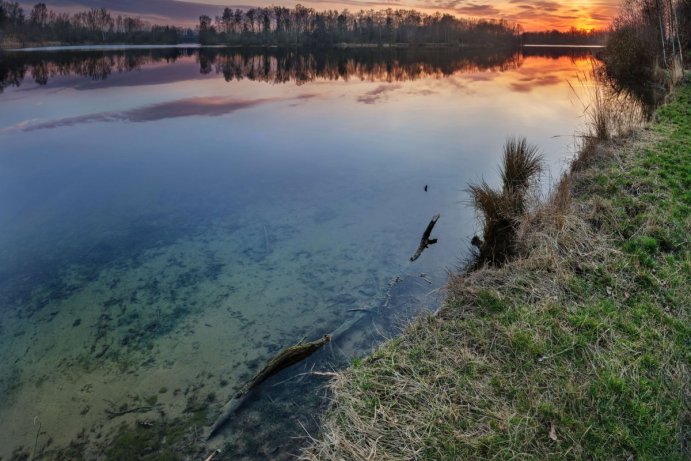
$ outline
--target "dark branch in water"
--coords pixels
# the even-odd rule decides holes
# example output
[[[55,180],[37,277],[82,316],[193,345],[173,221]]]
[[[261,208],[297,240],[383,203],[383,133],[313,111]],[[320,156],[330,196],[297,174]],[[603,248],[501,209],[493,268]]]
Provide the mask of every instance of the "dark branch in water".
[[[437,243],[437,239],[431,239],[429,238],[434,227],[436,223],[440,217],[440,214],[435,214],[431,221],[429,223],[421,238],[420,244],[417,250],[413,256],[411,256],[410,261],[412,262],[418,259],[424,250],[430,245]]]

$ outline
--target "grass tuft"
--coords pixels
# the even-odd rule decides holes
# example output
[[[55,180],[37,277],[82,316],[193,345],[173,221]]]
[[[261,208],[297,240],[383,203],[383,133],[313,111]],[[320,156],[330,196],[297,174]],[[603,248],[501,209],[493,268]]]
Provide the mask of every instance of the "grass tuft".
[[[519,223],[527,209],[527,196],[530,187],[542,170],[542,158],[536,146],[528,144],[526,138],[509,138],[504,145],[503,161],[500,174],[502,179],[502,191],[495,190],[486,183],[468,186],[473,206],[482,217],[483,239],[473,239],[479,249],[476,265],[492,264],[501,265],[515,254],[515,241],[516,233]]]
[[[505,192],[518,191],[527,189],[532,181],[542,172],[542,156],[539,154],[537,146],[528,144],[526,138],[521,138],[511,137],[505,142],[503,153],[503,166],[501,172],[501,178]]]

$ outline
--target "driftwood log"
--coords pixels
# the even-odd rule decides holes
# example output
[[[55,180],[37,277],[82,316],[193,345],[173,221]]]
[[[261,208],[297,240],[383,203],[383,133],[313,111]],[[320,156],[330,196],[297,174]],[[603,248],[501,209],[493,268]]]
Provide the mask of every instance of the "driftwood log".
[[[207,439],[211,438],[228,420],[242,405],[250,394],[252,390],[271,377],[281,371],[307,358],[331,340],[330,335],[326,335],[319,339],[305,344],[301,342],[293,346],[288,347],[282,350],[272,359],[268,362],[266,366],[244,385],[240,389],[224,406],[220,415],[212,426],[208,435]]]
[[[430,239],[431,233],[436,223],[440,217],[440,214],[435,214],[432,219],[429,223],[423,234],[418,248],[414,255],[410,259],[411,262],[417,260],[425,249],[430,245],[437,243],[437,239]]]

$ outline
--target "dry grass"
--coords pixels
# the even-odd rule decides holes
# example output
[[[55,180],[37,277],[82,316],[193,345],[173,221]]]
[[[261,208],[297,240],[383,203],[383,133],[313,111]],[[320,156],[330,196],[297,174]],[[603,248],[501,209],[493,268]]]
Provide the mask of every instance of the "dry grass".
[[[585,130],[579,134],[577,147],[578,155],[572,160],[571,171],[576,172],[588,167],[603,155],[603,141],[607,141],[619,139],[632,135],[643,127],[646,123],[648,114],[643,105],[630,94],[616,89],[608,83],[607,77],[603,65],[593,62],[591,69],[586,75],[579,75],[575,86],[570,84],[575,95],[584,94],[585,98],[578,98],[583,108],[583,116],[585,120]],[[594,86],[593,81],[602,83]]]
[[[542,157],[539,153],[537,146],[528,144],[526,138],[521,138],[511,137],[506,141],[503,151],[503,165],[501,171],[501,178],[505,193],[506,192],[528,189],[531,182],[542,172]]]
[[[608,79],[604,65],[592,60],[590,71],[583,75],[578,75],[576,86],[570,84],[575,95],[579,94],[578,88],[587,95],[587,104],[583,99],[579,99],[583,109],[587,130],[580,135],[584,142],[603,141],[625,136],[642,127],[646,120],[644,109],[639,101],[629,93],[618,89]],[[590,82],[602,82],[594,85]]]
[[[691,256],[688,237],[691,233],[689,159],[691,86],[687,85],[655,130],[655,136],[599,144],[591,160],[562,180],[545,206],[525,213],[515,236],[520,256],[500,268],[490,267],[457,276],[450,282],[448,302],[437,314],[418,319],[400,337],[382,346],[378,351],[339,374],[332,384],[333,404],[325,418],[321,436],[299,457],[304,460],[619,459],[687,460],[691,417],[687,411],[690,353]]]

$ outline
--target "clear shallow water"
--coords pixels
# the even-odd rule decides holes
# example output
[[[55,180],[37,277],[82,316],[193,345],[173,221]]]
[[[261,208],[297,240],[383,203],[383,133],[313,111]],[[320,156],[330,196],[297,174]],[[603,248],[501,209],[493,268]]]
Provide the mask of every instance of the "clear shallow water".
[[[52,53],[8,53],[0,56],[0,264],[0,395],[0,420],[12,422],[0,428],[0,457],[34,453],[48,459],[64,457],[70,443],[88,459],[121,457],[111,442],[125,422],[138,429],[162,431],[150,454],[178,444],[205,452],[198,432],[233,392],[281,348],[304,338],[313,339],[349,323],[360,307],[375,310],[314,358],[280,376],[208,446],[225,446],[227,459],[287,457],[315,427],[314,415],[324,402],[318,381],[302,373],[309,367],[329,370],[365,352],[419,310],[437,306],[447,273],[461,264],[476,226],[464,189],[469,181],[498,182],[496,167],[506,135],[524,135],[542,148],[552,177],[556,177],[571,153],[572,134],[580,127],[582,108],[568,83],[590,68],[589,51],[531,50],[523,54],[354,50],[321,54],[227,50],[175,50]],[[430,217],[443,214],[434,233],[440,240],[414,263],[408,262]],[[178,423],[184,428],[178,441],[161,429]]]

